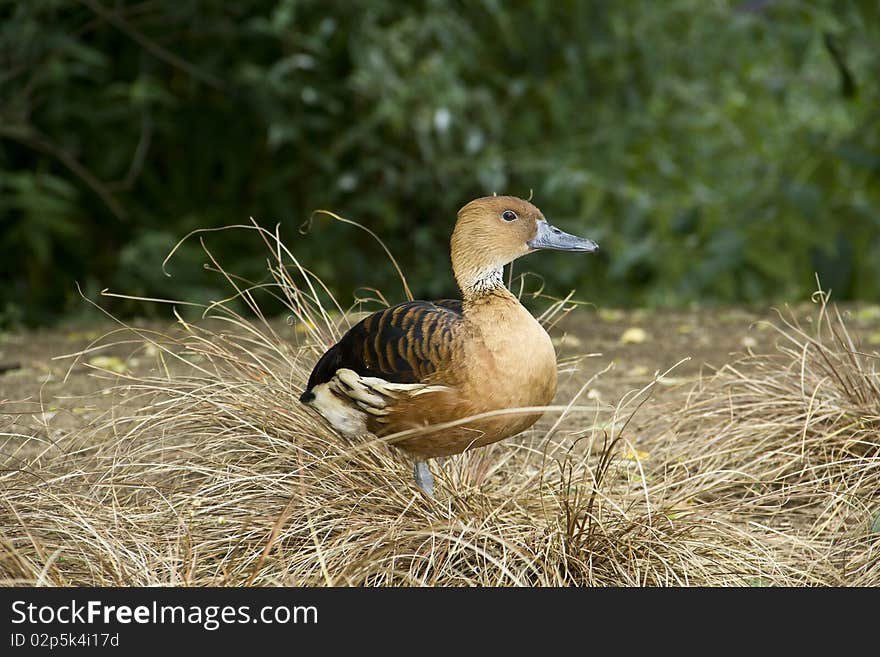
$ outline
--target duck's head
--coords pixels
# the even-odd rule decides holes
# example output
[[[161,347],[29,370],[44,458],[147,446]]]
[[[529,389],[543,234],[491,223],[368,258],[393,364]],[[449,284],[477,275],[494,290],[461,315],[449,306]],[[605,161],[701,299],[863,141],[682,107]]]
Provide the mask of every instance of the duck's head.
[[[451,254],[453,270],[457,282],[464,293],[501,284],[501,274],[503,267],[518,258],[538,250],[545,249],[591,253],[598,249],[598,245],[591,240],[569,234],[549,224],[539,209],[526,200],[509,196],[491,196],[476,199],[468,203],[459,211],[451,242]]]

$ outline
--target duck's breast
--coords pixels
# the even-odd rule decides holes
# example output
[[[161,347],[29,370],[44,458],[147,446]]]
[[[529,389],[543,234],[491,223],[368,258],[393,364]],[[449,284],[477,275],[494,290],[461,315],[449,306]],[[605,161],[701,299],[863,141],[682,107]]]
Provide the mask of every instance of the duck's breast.
[[[548,405],[556,393],[557,380],[555,351],[549,336],[536,319],[521,304],[517,303],[497,304],[480,315],[477,322],[481,339],[467,370],[467,388],[480,392],[479,397],[486,408],[504,408]]]
[[[422,432],[397,442],[397,446],[418,457],[446,456],[495,442],[517,434],[530,427],[542,416],[542,412],[503,412],[509,409],[545,406],[551,402],[555,394],[557,381],[555,351],[548,335],[536,320],[521,306],[522,312],[514,308],[493,313],[492,320],[487,316],[483,329],[471,327],[470,338],[459,352],[461,360],[455,363],[459,374],[459,385],[444,391],[408,400],[396,407],[392,413],[373,422],[378,434],[387,433],[389,429],[402,429],[457,422],[473,416],[479,417],[451,427]]]

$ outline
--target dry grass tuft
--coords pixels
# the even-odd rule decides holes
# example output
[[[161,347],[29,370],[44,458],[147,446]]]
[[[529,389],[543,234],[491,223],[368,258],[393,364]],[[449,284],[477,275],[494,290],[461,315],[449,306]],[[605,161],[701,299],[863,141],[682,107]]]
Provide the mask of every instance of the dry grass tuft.
[[[205,322],[179,321],[176,331],[159,332],[121,327],[133,347],[156,360],[152,373],[116,376],[114,408],[96,422],[0,476],[0,575],[7,584],[98,585],[706,585],[878,583],[877,540],[865,528],[876,502],[878,406],[876,360],[857,352],[839,320],[822,313],[823,334],[811,338],[796,324],[787,324],[781,335],[790,342],[775,358],[752,356],[701,385],[662,433],[645,438],[662,457],[643,462],[630,435],[629,420],[635,413],[651,413],[653,381],[610,406],[580,404],[578,392],[565,406],[552,407],[538,426],[519,438],[434,464],[437,501],[426,499],[412,484],[411,463],[381,439],[356,445],[342,440],[296,400],[317,356],[349,326],[349,316],[271,231],[248,225],[267,245],[272,283],[252,285],[216,268],[233,287],[230,298],[205,308]],[[271,294],[289,309],[291,321],[283,331],[260,314],[260,294]],[[549,325],[566,304],[558,303],[543,318]],[[234,303],[245,303],[254,319],[233,312]]]
[[[667,476],[673,486],[695,486],[702,491],[695,503],[729,508],[741,521],[786,534],[792,540],[811,547],[815,569],[824,571],[822,579],[837,584],[880,585],[880,359],[880,353],[868,353],[855,343],[838,308],[828,304],[828,295],[819,290],[813,299],[819,308],[814,316],[800,322],[794,313],[779,314],[777,353],[751,354],[726,366],[691,392],[686,404],[670,410],[670,428],[659,442],[667,449]]]

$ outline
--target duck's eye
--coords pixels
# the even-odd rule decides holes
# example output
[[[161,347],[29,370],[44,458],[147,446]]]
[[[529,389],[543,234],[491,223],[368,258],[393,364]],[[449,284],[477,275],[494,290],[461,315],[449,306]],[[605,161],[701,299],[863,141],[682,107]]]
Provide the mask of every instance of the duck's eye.
[[[511,222],[517,219],[517,214],[511,210],[507,210],[502,213],[502,217],[506,222]]]

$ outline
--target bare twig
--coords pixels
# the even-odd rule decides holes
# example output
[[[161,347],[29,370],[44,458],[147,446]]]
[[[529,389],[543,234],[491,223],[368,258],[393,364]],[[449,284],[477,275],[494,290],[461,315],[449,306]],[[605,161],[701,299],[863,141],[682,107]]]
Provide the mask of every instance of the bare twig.
[[[16,141],[36,150],[41,151],[55,158],[78,177],[99,196],[106,206],[117,219],[124,220],[127,214],[124,208],[105,184],[94,175],[73,156],[33,126],[8,126],[0,125],[0,137]]]
[[[187,73],[192,77],[215,89],[222,91],[226,91],[226,85],[218,78],[211,74],[204,71],[172,52],[163,47],[138,30],[116,12],[110,11],[97,0],[78,0],[84,5],[138,43],[146,50],[162,61]]]

